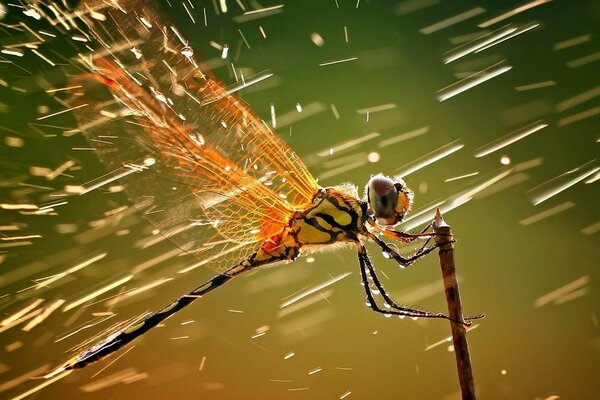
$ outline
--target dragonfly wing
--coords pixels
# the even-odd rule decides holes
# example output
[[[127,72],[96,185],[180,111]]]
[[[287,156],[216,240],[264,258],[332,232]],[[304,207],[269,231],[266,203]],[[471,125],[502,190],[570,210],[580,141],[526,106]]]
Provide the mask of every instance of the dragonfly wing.
[[[192,49],[175,28],[161,21],[146,2],[127,1],[120,4],[113,2],[85,2],[74,20],[84,34],[90,38],[85,48],[94,50],[80,54],[80,61],[90,73],[75,78],[85,93],[69,101],[77,108],[78,128],[88,136],[104,164],[112,171],[126,168],[133,171],[126,177],[126,191],[135,203],[144,210],[145,217],[160,229],[161,233],[186,251],[204,259],[211,258],[210,254],[230,254],[232,259],[250,253],[263,240],[281,231],[295,211],[310,203],[319,187],[298,156],[256,116],[195,60]],[[230,262],[229,257],[219,257],[211,266],[218,268]]]
[[[125,186],[128,197],[145,218],[154,225],[161,234],[183,250],[195,256],[209,267],[220,272],[242,259],[257,248],[261,239],[257,232],[261,219],[250,215],[263,212],[265,208],[253,207],[245,215],[240,203],[252,196],[241,191],[237,196],[227,196],[224,189],[217,193],[214,189],[217,182],[206,180],[200,171],[205,163],[194,162],[190,160],[182,161],[182,153],[193,150],[188,143],[174,151],[172,147],[165,151],[165,143],[160,139],[171,137],[162,129],[154,128],[150,134],[141,117],[131,115],[130,110],[117,101],[106,88],[92,81],[83,83],[80,78],[78,85],[83,84],[86,94],[81,101],[89,101],[93,92],[95,96],[85,112],[78,112],[79,125],[90,140],[104,164],[115,175],[125,175],[120,180]],[[233,219],[234,210],[238,212],[239,218]],[[282,213],[280,208],[278,216],[284,218]],[[93,110],[101,105],[102,109]]]

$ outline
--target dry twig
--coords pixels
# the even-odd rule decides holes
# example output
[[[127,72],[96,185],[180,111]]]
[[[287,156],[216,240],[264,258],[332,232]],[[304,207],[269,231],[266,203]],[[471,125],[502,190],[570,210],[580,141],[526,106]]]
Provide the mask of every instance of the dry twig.
[[[450,322],[459,378],[463,400],[476,400],[471,362],[466,334],[466,326],[463,315],[458,284],[455,271],[454,250],[454,240],[450,226],[445,223],[439,209],[438,208],[433,224],[433,229],[436,234],[435,239],[439,247],[439,256],[442,272],[449,315],[452,320]]]

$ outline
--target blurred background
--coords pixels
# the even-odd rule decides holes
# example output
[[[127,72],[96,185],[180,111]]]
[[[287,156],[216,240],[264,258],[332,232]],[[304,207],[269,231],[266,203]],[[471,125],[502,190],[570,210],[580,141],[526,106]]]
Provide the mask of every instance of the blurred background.
[[[283,2],[243,0],[160,2],[165,20],[172,20],[223,82],[233,86],[241,76],[269,77],[237,93],[292,146],[323,186],[352,182],[362,189],[372,173],[401,174],[415,193],[414,215],[402,227],[415,230],[428,223],[434,206],[441,206],[458,241],[456,251],[465,314],[486,313],[469,334],[476,387],[481,399],[600,399],[600,337],[598,325],[598,275],[600,216],[598,34],[600,3],[593,1],[312,0]],[[1,1],[0,6],[0,321],[0,398],[11,398],[41,382],[34,380],[69,358],[71,348],[118,322],[161,307],[214,274],[208,269],[178,274],[196,260],[156,235],[116,182],[83,195],[64,195],[65,188],[81,185],[106,173],[81,135],[64,134],[74,124],[69,114],[39,119],[64,108],[52,95],[68,61],[63,38],[46,35],[52,32],[26,5]],[[197,302],[113,357],[72,375],[32,396],[39,399],[116,399],[135,394],[147,399],[186,398],[223,399],[321,399],[366,398],[459,399],[460,395],[447,321],[386,318],[366,308],[354,248],[338,248],[241,277]],[[384,284],[399,303],[434,311],[446,311],[438,259],[433,254],[405,271],[369,247]],[[36,52],[35,36],[29,29],[46,40],[44,52]],[[286,306],[297,294],[305,296]]]

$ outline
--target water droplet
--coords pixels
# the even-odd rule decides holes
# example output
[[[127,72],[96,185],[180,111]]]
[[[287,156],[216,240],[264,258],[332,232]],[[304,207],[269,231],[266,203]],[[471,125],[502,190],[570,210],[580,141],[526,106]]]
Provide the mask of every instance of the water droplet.
[[[418,320],[418,317],[414,316],[410,318],[415,321]]]
[[[321,47],[324,45],[324,40],[321,35],[315,32],[311,34],[311,40],[316,46]]]
[[[202,135],[198,133],[193,133],[195,134],[189,134],[190,139],[191,139],[197,144],[202,147],[205,143],[204,139]]]
[[[391,304],[390,306],[387,302],[383,302],[385,303],[383,304],[385,308],[386,308],[390,309],[391,308]]]
[[[371,305],[370,301],[366,300],[368,301],[365,301],[365,305],[370,308],[371,306]]]
[[[177,83],[176,83],[172,86],[171,90],[174,94],[180,97],[182,97],[184,94],[185,96],[185,89],[181,84]]]
[[[389,318],[393,315],[389,313],[385,313],[387,314],[384,314],[385,319],[386,318]]]
[[[394,243],[387,243],[388,247],[396,252],[398,252],[400,249],[398,245]]]
[[[28,8],[23,11],[23,14],[29,17],[31,17],[37,20],[41,20],[41,16],[38,11],[33,8]]]
[[[401,319],[403,319],[407,316],[403,315],[399,315],[400,320]]]
[[[383,251],[382,253],[383,257],[387,259],[391,259],[393,258],[393,254],[387,251]]]
[[[90,11],[90,17],[96,20],[101,21],[106,21],[106,16],[96,11]]]
[[[158,91],[153,88],[151,88],[155,97],[157,100],[166,104],[167,104],[167,98],[162,93]]]
[[[141,52],[138,48],[134,47],[130,49],[131,51],[134,55],[136,59],[140,59],[142,57],[142,53]]]
[[[185,46],[181,51],[181,53],[184,57],[189,58],[191,58],[192,57],[194,53],[193,49],[189,46]]]
[[[148,28],[152,28],[153,25],[151,24],[149,20],[144,17],[140,17],[140,21]]]
[[[369,152],[367,156],[367,160],[372,163],[375,163],[379,161],[381,157],[379,153],[377,152]]]

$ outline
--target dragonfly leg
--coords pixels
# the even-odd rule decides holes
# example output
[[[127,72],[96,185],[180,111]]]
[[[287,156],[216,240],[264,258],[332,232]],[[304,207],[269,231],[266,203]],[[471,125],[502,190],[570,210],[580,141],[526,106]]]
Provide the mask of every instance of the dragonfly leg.
[[[433,232],[427,232],[432,226],[433,222],[431,222],[418,232],[416,233],[411,233],[400,231],[391,230],[385,229],[382,232],[384,235],[395,240],[399,241],[403,243],[411,243],[419,238],[428,237],[430,238],[435,235]]]
[[[411,243],[418,239],[428,238],[427,240],[420,250],[416,253],[423,250],[431,239],[436,236],[443,236],[443,234],[432,232],[434,231],[428,231],[432,226],[433,222],[431,222],[418,232],[416,233],[411,233],[400,231],[391,230],[385,229],[381,231],[382,234],[390,238],[406,244]]]
[[[409,266],[422,257],[436,249],[438,246],[437,244],[427,248],[427,246],[431,239],[431,236],[412,256],[404,257],[390,247],[387,243],[380,239],[374,234],[371,234],[367,236],[376,243],[381,249],[386,257],[395,261],[403,268]]]
[[[368,304],[373,311],[387,315],[407,316],[413,318],[430,318],[445,319],[468,326],[471,324],[471,320],[479,319],[484,316],[480,315],[465,317],[463,321],[455,321],[445,314],[426,311],[402,306],[398,305],[389,295],[383,287],[377,276],[376,272],[364,246],[361,243],[359,246],[358,255],[362,280],[365,290]],[[372,290],[369,285],[369,277],[385,301],[386,307],[382,308],[378,305],[373,295]]]

